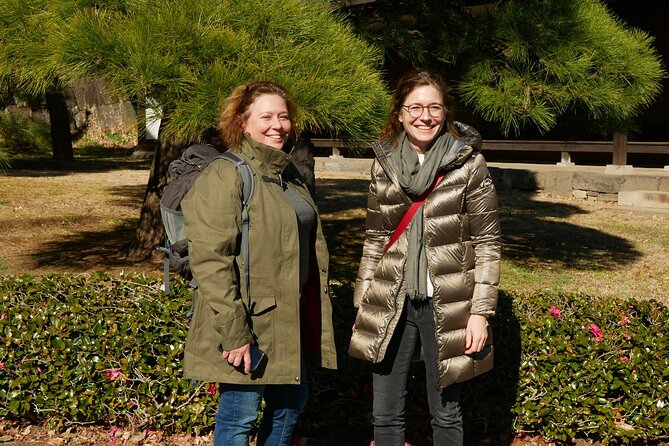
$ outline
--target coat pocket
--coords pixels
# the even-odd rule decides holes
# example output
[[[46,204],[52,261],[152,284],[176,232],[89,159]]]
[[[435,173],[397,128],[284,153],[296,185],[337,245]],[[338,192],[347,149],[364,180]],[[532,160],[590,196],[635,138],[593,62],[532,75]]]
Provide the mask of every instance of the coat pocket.
[[[253,316],[260,316],[276,308],[277,307],[275,295],[258,295],[256,296],[252,296],[251,300],[250,313]]]

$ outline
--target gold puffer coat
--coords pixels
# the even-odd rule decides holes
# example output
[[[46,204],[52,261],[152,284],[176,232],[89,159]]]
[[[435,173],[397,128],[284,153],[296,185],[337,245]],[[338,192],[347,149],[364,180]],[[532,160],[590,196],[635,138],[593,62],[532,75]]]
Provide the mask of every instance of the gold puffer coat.
[[[439,384],[443,387],[470,379],[492,368],[492,335],[483,351],[475,355],[464,355],[466,328],[470,314],[494,315],[497,303],[501,241],[496,192],[484,159],[480,152],[481,138],[474,128],[455,122],[464,139],[452,138],[451,144],[458,144],[456,157],[438,170],[446,175],[424,203],[424,238],[429,275],[434,287],[433,301],[435,313]],[[354,303],[358,311],[349,350],[351,356],[377,363],[381,362],[402,312],[405,300],[404,276],[407,248],[406,231],[384,255],[384,249],[392,233],[411,204],[411,200],[404,192],[398,182],[396,169],[389,157],[392,144],[378,144],[375,148],[376,159],[372,167],[372,179],[369,191],[365,241],[354,294]]]

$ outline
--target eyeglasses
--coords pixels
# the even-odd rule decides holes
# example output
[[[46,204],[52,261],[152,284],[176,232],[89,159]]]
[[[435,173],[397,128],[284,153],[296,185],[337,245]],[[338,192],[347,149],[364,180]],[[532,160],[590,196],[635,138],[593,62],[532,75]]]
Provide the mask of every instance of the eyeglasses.
[[[431,104],[426,106],[415,104],[410,105],[404,105],[402,106],[408,113],[412,118],[417,118],[422,116],[424,109],[427,109],[430,116],[436,118],[443,117],[445,111],[445,107],[441,104]]]

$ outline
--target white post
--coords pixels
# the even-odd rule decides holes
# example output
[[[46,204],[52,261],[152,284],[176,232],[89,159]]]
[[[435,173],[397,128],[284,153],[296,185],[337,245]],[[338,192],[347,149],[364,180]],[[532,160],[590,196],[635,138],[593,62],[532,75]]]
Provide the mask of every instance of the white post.
[[[162,108],[158,102],[158,101],[152,98],[147,98],[147,106],[145,112],[146,126],[145,140],[156,140],[158,139],[162,115]]]
[[[329,157],[335,159],[343,158],[343,157],[339,148],[337,147],[332,147],[332,155]]]
[[[561,161],[556,165],[563,166],[572,166],[576,164],[571,161],[571,157],[570,152],[565,151],[561,151]]]

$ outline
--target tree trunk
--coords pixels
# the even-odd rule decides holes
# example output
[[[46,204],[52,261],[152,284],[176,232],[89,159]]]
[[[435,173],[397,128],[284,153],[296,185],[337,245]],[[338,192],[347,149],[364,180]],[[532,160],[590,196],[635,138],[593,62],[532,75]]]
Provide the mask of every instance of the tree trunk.
[[[150,171],[150,175],[141,211],[140,218],[128,251],[128,259],[139,260],[148,258],[157,246],[162,245],[164,233],[161,217],[159,204],[163,189],[167,183],[167,172],[170,162],[179,156],[181,147],[169,141],[165,141],[156,144],[155,153]]]
[[[74,160],[73,154],[72,139],[70,131],[70,123],[69,114],[64,95],[61,91],[51,91],[46,93],[46,103],[50,118],[50,125],[53,154],[53,158],[57,160],[71,162]]]

